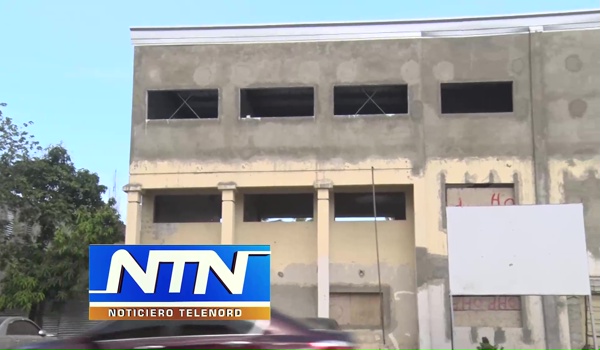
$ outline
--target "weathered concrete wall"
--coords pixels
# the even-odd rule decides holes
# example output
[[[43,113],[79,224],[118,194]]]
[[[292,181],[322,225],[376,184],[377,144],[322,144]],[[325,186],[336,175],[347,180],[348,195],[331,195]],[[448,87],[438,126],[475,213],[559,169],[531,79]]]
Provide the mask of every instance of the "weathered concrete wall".
[[[285,313],[299,317],[317,317],[317,309],[316,293],[317,283],[317,247],[316,222],[272,222],[268,223],[243,221],[243,196],[239,195],[236,201],[236,215],[237,219],[234,239],[236,244],[270,244],[272,253],[271,257],[272,305]]]
[[[234,244],[269,244],[272,248],[272,305],[285,313],[299,317],[317,317],[317,247],[316,222],[273,222],[267,223],[243,221],[244,196],[240,193],[236,197],[236,218]],[[402,348],[414,348],[418,346],[418,328],[415,277],[415,257],[412,201],[409,192],[407,202],[407,220],[378,222],[382,283],[386,291],[384,300],[387,341]],[[377,293],[378,280],[374,226],[372,222],[335,222],[332,211],[331,252],[330,260],[332,293],[342,293],[353,295],[364,293]],[[142,235],[141,244],[220,244],[221,223],[153,224],[153,194],[144,195]],[[375,326],[348,328],[357,334],[363,344],[381,344],[381,332],[378,318]],[[336,310],[336,302],[332,300],[331,309]],[[356,247],[361,247],[361,252],[357,252]],[[380,305],[376,302],[377,312]]]
[[[384,294],[384,319],[386,324],[387,342],[397,347],[404,348],[418,348],[418,327],[415,278],[415,262],[414,235],[411,221],[400,221],[378,222],[378,229],[381,278],[382,286],[390,291]],[[332,226],[331,236],[330,281],[332,292],[344,290],[348,293],[376,292],[378,287],[377,258],[374,227],[373,222],[334,222]],[[372,327],[368,327],[372,332],[373,338],[367,343],[377,343],[381,337],[381,332],[379,321]],[[379,308],[379,303],[375,303],[374,307]]]
[[[586,333],[587,311],[585,300],[585,297],[581,296],[571,296],[567,298],[570,341],[571,349],[581,349],[588,341]]]
[[[416,285],[388,283],[393,291],[417,291],[419,347],[424,348],[450,348],[449,301],[447,295],[447,259],[444,213],[447,184],[514,184],[514,200],[519,204],[584,202],[588,249],[593,275],[600,275],[600,44],[600,30],[591,30],[482,37],[412,40],[281,44],[136,47],[130,179],[144,188],[216,188],[218,182],[233,181],[239,187],[312,186],[316,179],[329,179],[335,186],[369,185],[371,165],[378,169],[376,183],[414,185],[414,238],[416,269]],[[553,305],[554,315],[543,309],[540,297],[525,297],[522,304],[521,327],[456,327],[456,348],[474,348],[476,341],[484,335],[508,348],[545,348],[547,343],[579,347],[573,312],[564,298],[545,300],[543,305]],[[332,86],[339,84],[407,83],[409,87],[409,115],[395,117],[333,118]],[[239,120],[239,87],[298,86],[316,86],[316,119]],[[440,115],[439,83],[451,81],[514,81],[515,112],[491,115]],[[146,89],[203,88],[220,88],[220,120],[146,121]],[[277,262],[284,277],[274,276],[283,295],[294,290],[310,315],[316,309],[307,308],[315,294],[315,238],[273,237],[270,230],[259,233],[264,241],[286,248],[297,244],[303,255],[291,254],[289,262]],[[207,243],[219,242],[219,224],[192,224],[208,233],[200,238],[190,230],[171,241],[164,239],[171,226],[143,227],[144,241],[173,242],[183,239]],[[369,275],[373,263],[354,264],[351,260],[337,260],[337,224],[332,226],[331,283],[353,281],[356,267]],[[409,241],[388,241],[400,251],[385,268],[391,281],[409,277],[410,265],[406,254]],[[391,332],[397,342],[413,346],[412,327],[407,337],[404,331]],[[245,223],[235,229],[249,240],[254,228]],[[401,301],[389,311],[399,313],[414,307]],[[292,230],[302,236],[310,224],[297,222]],[[358,245],[350,252],[342,254],[355,255],[364,249]],[[176,232],[184,232],[190,224],[178,225]],[[145,197],[143,212],[151,209]],[[544,310],[548,319],[544,330]]]
[[[541,97],[541,107],[543,112],[538,119],[540,125],[535,136],[544,141],[540,146],[540,159],[548,159],[544,169],[548,180],[546,184],[550,203],[583,203],[587,243],[592,276],[599,276],[600,270],[600,161],[600,30],[545,33],[538,38],[542,66]],[[581,335],[586,329],[576,329],[570,323],[561,327],[563,338],[567,337],[573,348],[580,348],[586,342]],[[568,314],[568,319],[577,324],[582,315],[573,304],[581,299],[567,301],[563,298],[559,303],[559,312],[564,315]]]
[[[419,158],[415,146],[419,144],[419,135],[412,129],[411,117],[358,119],[344,118],[333,118],[331,93],[334,83],[366,82],[371,83],[398,83],[398,76],[390,75],[389,70],[406,73],[409,79],[414,75],[418,46],[414,43],[402,41],[380,41],[366,44],[344,43],[318,43],[251,45],[186,46],[178,47],[140,47],[135,49],[133,117],[132,126],[132,172],[165,172],[164,162],[170,162],[169,168],[186,171],[186,165],[204,171],[211,168],[211,163],[239,164],[273,157],[282,162],[288,160],[299,161],[336,160],[353,163],[374,157],[388,159],[397,158],[396,147],[400,146],[413,159]],[[303,119],[239,120],[239,88],[261,86],[316,86],[316,119]],[[146,121],[146,89],[201,88],[219,88],[221,113],[219,120],[192,120]],[[364,137],[355,137],[368,129]],[[191,165],[201,160],[203,165]]]
[[[445,311],[442,317],[430,319],[430,348],[450,348],[450,329],[447,287],[446,237],[443,212],[447,185],[472,184],[514,184],[514,201],[520,204],[533,204],[535,200],[532,165],[530,161],[518,161],[508,158],[481,158],[464,161],[428,161],[426,177],[427,191],[429,220],[427,232],[428,236],[428,251],[421,259],[429,259],[435,266],[431,267],[425,262],[417,261],[417,272],[423,276],[423,280],[419,279],[419,308],[428,300],[430,309],[434,307]],[[545,347],[540,297],[523,298],[522,327],[478,327],[478,320],[468,327],[466,323],[457,324],[455,328],[455,340],[456,348],[475,348],[481,337],[486,336],[491,340],[495,339],[507,348],[523,348],[532,349]],[[487,189],[481,189],[486,193],[480,197],[466,197],[463,201],[463,205],[468,205],[473,200],[482,201],[493,199]],[[450,192],[450,205],[456,205],[456,193]],[[503,317],[500,311],[496,311],[494,316],[500,325]],[[462,190],[468,195],[471,190]],[[430,220],[433,216],[437,220]],[[459,322],[462,316],[458,315]]]

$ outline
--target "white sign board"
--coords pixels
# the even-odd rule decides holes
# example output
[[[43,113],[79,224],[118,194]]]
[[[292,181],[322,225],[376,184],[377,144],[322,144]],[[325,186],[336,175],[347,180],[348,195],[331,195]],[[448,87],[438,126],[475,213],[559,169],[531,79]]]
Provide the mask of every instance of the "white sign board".
[[[589,273],[583,214],[583,206],[579,204],[559,205],[488,206],[482,207],[447,207],[447,228],[450,290],[452,295],[590,295]]]

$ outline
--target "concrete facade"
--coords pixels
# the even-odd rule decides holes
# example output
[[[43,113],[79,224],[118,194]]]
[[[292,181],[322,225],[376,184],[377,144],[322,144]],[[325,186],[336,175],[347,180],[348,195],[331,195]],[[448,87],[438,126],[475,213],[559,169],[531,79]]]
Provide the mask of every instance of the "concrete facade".
[[[132,28],[135,51],[130,173],[126,242],[148,244],[272,244],[273,305],[296,316],[333,316],[348,329],[355,330],[361,343],[373,346],[384,341],[388,348],[450,349],[451,335],[444,206],[449,205],[499,205],[584,202],[588,249],[593,276],[600,274],[600,11],[577,13],[479,19],[352,24],[187,28]],[[483,335],[507,348],[580,348],[585,340],[581,309],[563,297],[536,297],[506,298],[501,296],[488,299],[459,298],[455,302],[455,348],[474,348]],[[405,218],[377,222],[386,339],[382,339],[378,321],[379,296],[374,222],[336,222],[334,197],[339,193],[356,192],[370,193],[373,167],[375,190],[404,193]],[[405,84],[408,91],[408,114],[334,117],[334,86],[371,84]],[[305,118],[240,118],[241,89],[262,87],[314,87],[314,117]],[[493,82],[512,81],[512,112],[441,114],[440,84],[451,82]],[[218,119],[148,120],[148,90],[218,89]],[[249,193],[313,193],[314,220],[299,222],[246,222],[244,200]],[[157,223],[154,203],[158,195],[206,193],[219,197],[221,219],[214,222]]]

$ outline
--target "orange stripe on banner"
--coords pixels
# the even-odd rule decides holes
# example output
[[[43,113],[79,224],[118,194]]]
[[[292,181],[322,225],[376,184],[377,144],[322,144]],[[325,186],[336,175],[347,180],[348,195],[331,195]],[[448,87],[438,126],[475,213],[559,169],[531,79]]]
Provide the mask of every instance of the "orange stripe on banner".
[[[269,307],[170,307],[89,307],[89,320],[195,320],[199,319],[206,320],[270,320],[271,311]]]

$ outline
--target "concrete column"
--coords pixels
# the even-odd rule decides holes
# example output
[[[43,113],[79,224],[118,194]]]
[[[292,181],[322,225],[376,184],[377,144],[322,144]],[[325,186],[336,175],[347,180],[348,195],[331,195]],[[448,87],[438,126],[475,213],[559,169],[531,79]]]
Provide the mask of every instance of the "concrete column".
[[[141,240],[142,209],[142,189],[140,185],[136,184],[128,184],[123,187],[123,191],[127,193],[127,214],[126,225],[125,244],[140,244]]]
[[[330,203],[331,191],[333,187],[331,182],[325,181],[320,181],[315,184],[317,199],[317,269],[318,317],[329,318],[330,288],[330,276],[329,272],[330,254],[330,238],[331,216]]]
[[[544,54],[542,44],[543,27],[529,27],[530,80],[531,120],[533,144],[533,153],[535,184],[536,204],[549,204],[550,190],[550,184],[549,159],[546,141],[548,130],[548,124],[547,117],[544,113],[544,98],[543,60]],[[568,314],[566,296],[542,296],[543,314],[544,319],[546,347],[550,349],[568,349],[570,345],[570,338]]]
[[[236,195],[236,183],[219,183],[217,188],[221,191],[222,197],[222,212],[221,235],[221,244],[228,245],[234,244],[234,239],[236,215],[236,205],[235,201]]]
[[[416,179],[413,185],[412,198],[407,203],[407,210],[409,207],[408,204],[412,202],[412,206],[406,215],[413,214],[412,218],[414,226],[416,262],[417,300],[418,325],[419,335],[419,349],[435,349],[432,345],[432,340],[435,336],[432,331],[437,325],[432,324],[432,320],[444,320],[446,310],[442,307],[437,309],[430,307],[430,302],[429,283],[431,279],[431,261],[428,250],[427,218],[427,202],[426,179]],[[443,305],[444,295],[438,303]],[[443,344],[438,342],[439,345]]]

